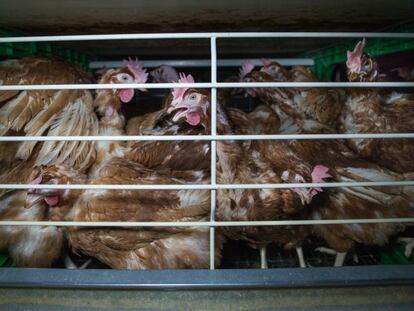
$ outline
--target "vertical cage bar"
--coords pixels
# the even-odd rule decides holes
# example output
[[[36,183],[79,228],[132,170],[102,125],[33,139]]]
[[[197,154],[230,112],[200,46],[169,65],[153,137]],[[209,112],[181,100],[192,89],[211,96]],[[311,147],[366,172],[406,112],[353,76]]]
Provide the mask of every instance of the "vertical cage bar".
[[[211,134],[212,138],[211,143],[211,185],[214,186],[216,185],[216,146],[217,143],[215,139],[217,134],[216,128],[217,94],[217,88],[211,88]],[[216,41],[216,37],[212,36],[210,40],[211,56],[211,82],[216,84],[217,80],[217,56]],[[210,227],[210,269],[214,271],[215,265],[215,227]],[[216,199],[216,190],[211,190],[211,206],[210,219],[213,223],[215,221]]]

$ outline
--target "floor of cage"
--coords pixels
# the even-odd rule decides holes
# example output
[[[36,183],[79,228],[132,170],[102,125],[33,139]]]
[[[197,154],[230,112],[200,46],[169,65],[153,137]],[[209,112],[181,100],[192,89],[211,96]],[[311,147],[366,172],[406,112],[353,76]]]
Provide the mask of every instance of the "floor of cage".
[[[239,268],[237,269],[261,268],[260,252],[248,246],[245,242],[235,241],[231,241],[224,247],[223,254],[223,260],[220,268],[227,269]],[[320,240],[312,238],[305,242],[303,250],[305,261],[307,267],[328,267],[333,266],[335,259],[335,255],[318,251],[318,247],[328,247]],[[267,248],[267,262],[268,268],[290,268],[299,267],[299,261],[295,249],[287,250],[281,248],[270,244]],[[368,247],[357,247],[354,251],[347,254],[344,265],[348,266],[363,265],[377,265],[381,264],[381,257],[380,253],[381,249]],[[228,256],[239,252],[239,256]]]

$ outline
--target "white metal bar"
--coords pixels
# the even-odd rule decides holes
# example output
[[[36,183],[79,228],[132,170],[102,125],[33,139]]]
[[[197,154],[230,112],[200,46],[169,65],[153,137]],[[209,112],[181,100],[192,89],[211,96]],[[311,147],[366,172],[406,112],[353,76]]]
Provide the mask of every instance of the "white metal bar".
[[[0,91],[19,90],[53,90],[74,89],[78,90],[83,89],[128,89],[132,88],[139,89],[145,88],[150,89],[191,88],[275,88],[357,88],[410,88],[414,87],[414,82],[209,82],[203,82],[199,83],[140,83],[118,84],[55,84],[33,85],[0,85]]]
[[[209,231],[210,245],[209,243],[210,249],[210,270],[214,270],[215,268],[215,228],[214,226],[210,226]],[[215,223],[215,216],[216,196],[216,190],[211,190],[211,206],[210,219],[210,223]]]
[[[414,38],[414,33],[395,33],[377,32],[373,33],[365,32],[224,32],[216,33],[162,33],[140,34],[113,34],[91,35],[75,35],[53,36],[36,36],[14,37],[8,37],[0,38],[0,43],[23,42],[45,42],[68,41],[84,41],[107,40],[128,40],[145,39],[149,40],[158,39],[205,39],[214,37],[219,38],[224,38],[228,39],[235,38],[363,38]]]
[[[252,135],[179,135],[175,136],[169,135],[162,136],[154,135],[132,136],[125,135],[127,136],[0,136],[0,142],[17,141],[207,141],[211,140],[215,141],[236,140],[292,140],[315,139],[363,139],[367,138],[384,139],[409,138],[414,138],[414,133],[360,133],[356,134],[294,134]]]
[[[283,189],[316,187],[321,188],[352,187],[365,187],[396,186],[414,186],[414,180],[404,181],[386,181],[364,182],[339,182],[317,183],[297,183],[253,184],[218,184],[214,185],[210,184],[180,184],[158,185],[150,184],[143,185],[133,184],[135,185],[127,184],[60,184],[0,184],[0,189],[14,189],[18,190],[33,189],[51,189],[104,190],[196,190],[215,190],[238,189]]]
[[[178,60],[168,60],[164,59],[156,60],[146,60],[140,59],[140,61],[144,63],[146,68],[152,68],[160,66],[162,64],[171,66],[176,68],[185,67],[211,67],[211,59],[200,59]],[[314,66],[314,60],[311,58],[275,58],[273,60],[284,66],[295,66],[293,65]],[[123,66],[123,61],[109,60],[107,61],[93,61],[89,63],[89,68],[94,69],[99,69],[103,67],[110,68],[118,68]],[[242,65],[245,59],[238,59],[225,59],[217,60],[217,67],[238,67]],[[251,59],[250,61],[256,66],[263,66],[263,65],[260,59]]]
[[[99,222],[89,221],[16,221],[6,220],[0,221],[0,226],[58,226],[67,227],[71,226],[86,227],[221,227],[262,226],[281,226],[304,225],[326,225],[331,224],[335,225],[344,224],[361,224],[384,223],[410,223],[414,222],[414,218],[380,218],[376,219],[340,219],[318,220],[298,220],[264,221],[234,221],[182,222],[136,222],[110,221]]]
[[[211,92],[211,136],[216,138],[217,132],[216,116],[217,110],[217,89],[212,87]],[[216,38],[212,37],[210,41],[211,67],[211,82],[216,84],[217,80],[217,53]],[[210,183],[212,187],[216,187],[216,153],[217,143],[214,139],[211,142],[211,181]],[[215,269],[215,228],[210,226],[210,269],[213,270]],[[211,193],[211,200],[210,221],[213,222],[215,221],[216,202],[216,190],[212,188]]]
[[[260,255],[261,269],[266,269],[268,268],[267,257],[267,250],[266,246],[261,246],[260,249]]]

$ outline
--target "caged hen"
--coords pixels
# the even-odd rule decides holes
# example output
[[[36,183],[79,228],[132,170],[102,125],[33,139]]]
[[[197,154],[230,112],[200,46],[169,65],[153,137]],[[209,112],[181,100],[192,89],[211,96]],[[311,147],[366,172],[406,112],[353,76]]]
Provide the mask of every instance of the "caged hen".
[[[339,187],[327,189],[309,204],[310,218],[315,220],[324,219],[377,218],[410,217],[414,214],[411,205],[414,193],[410,187]],[[273,162],[280,165],[284,160],[290,162],[298,162],[302,166],[319,167],[319,177],[337,182],[353,182],[403,180],[410,177],[410,174],[404,175],[395,173],[387,169],[358,158],[341,140],[303,140],[292,140],[287,143],[289,152],[280,157],[273,156]],[[318,225],[313,227],[314,234],[321,236],[330,246],[340,253],[335,264],[340,266],[344,257],[343,252],[351,250],[356,243],[372,245],[385,245],[391,237],[403,229],[403,224],[388,224]],[[331,129],[313,120],[303,119],[301,114],[296,111],[293,106],[287,105],[280,102],[280,90],[268,89],[254,89],[255,94],[264,102],[270,104],[272,109],[281,118],[280,134],[301,134],[332,133]],[[282,177],[285,182],[315,182],[313,174],[299,174],[299,180],[297,172],[288,170],[282,173]],[[272,148],[279,142],[271,141],[261,145],[261,154],[268,155],[267,159],[272,162]],[[269,78],[265,72],[253,71],[245,77],[250,81],[263,81]],[[314,189],[318,192],[323,189]],[[272,104],[271,98],[275,99]]]
[[[344,133],[414,133],[414,95],[395,92],[390,93],[376,89],[367,89],[351,89],[348,93],[339,121],[339,130]],[[362,157],[375,162],[390,169],[401,173],[414,171],[414,163],[412,155],[414,154],[414,139],[378,139],[366,138],[362,139],[347,140],[349,147]],[[378,81],[379,69],[376,60],[364,52],[365,39],[357,44],[353,51],[348,51],[347,60],[347,74],[349,81],[373,82]]]
[[[255,221],[301,219],[306,212],[304,198],[309,196],[310,192],[306,190],[295,193],[288,189],[258,189],[238,190],[218,190],[217,195],[217,219],[223,221]],[[237,141],[217,141],[217,155],[218,159],[217,168],[217,180],[219,184],[234,184],[279,183],[283,182],[282,177],[276,173],[270,162],[259,150],[252,146],[256,141],[241,144]],[[266,245],[273,244],[289,249],[295,248],[298,254],[300,266],[305,267],[301,246],[308,233],[307,228],[302,226],[263,226],[261,227],[228,227],[222,228],[223,233],[230,239],[247,241],[254,248],[261,248],[262,265],[267,263],[263,258],[266,254]],[[278,124],[278,118],[273,118],[265,107],[260,107],[248,114],[236,109],[230,109],[226,112],[219,103],[217,110],[218,134],[233,134],[234,130],[244,134],[261,133],[273,130]],[[256,121],[266,119],[262,124]],[[282,147],[274,151],[284,151]],[[273,157],[278,158],[276,152]],[[304,170],[309,169],[303,165]],[[274,123],[268,120],[272,119]],[[287,169],[286,165],[283,169]]]
[[[129,228],[121,227],[119,228],[70,228],[67,233],[69,244],[73,251],[94,257],[113,268],[142,269],[194,268],[209,268],[209,228],[177,227],[147,227]],[[72,206],[64,219],[79,221],[201,221],[210,219],[210,191],[204,190],[98,190],[73,191],[33,190],[29,192],[28,205],[40,201],[55,197],[61,207]],[[166,168],[150,169],[132,160],[137,148],[129,148],[117,142],[97,144],[97,159],[88,178],[79,172],[67,167],[60,166],[44,168],[38,177],[41,182],[64,183],[113,184],[141,184],[145,185],[158,184],[176,184],[208,182],[208,177],[201,171],[194,170],[178,171]],[[125,121],[120,112],[121,103],[118,98],[108,91],[103,91],[97,96],[100,118],[100,135],[117,135],[124,134]],[[216,263],[220,261],[220,238],[218,235],[216,246]],[[104,80],[110,73],[103,76]]]
[[[52,226],[41,227],[37,226],[0,226],[2,238],[0,248],[8,251],[17,266],[42,267],[48,267],[60,257],[64,244],[64,229]],[[80,97],[72,102],[73,96],[66,93],[69,97],[63,97],[52,93],[44,103],[44,108],[35,116],[34,121],[40,115],[43,119],[47,114],[53,121],[53,126],[44,134],[56,133],[78,135],[85,135],[98,133],[98,120],[92,108],[100,102],[89,102],[92,94],[83,93],[88,100],[83,103]],[[58,208],[58,201],[56,197],[49,197],[44,201],[35,202],[30,209],[23,209],[26,198],[26,191],[20,190],[3,190],[0,195],[0,220],[19,220],[36,221],[59,220],[64,216],[65,210]],[[51,145],[47,148],[51,148],[47,155],[53,154],[57,155],[53,161],[50,157],[45,163],[56,165],[68,165],[81,174],[96,160],[96,145],[89,142],[82,142],[78,145],[64,144]],[[34,166],[39,163],[35,162],[40,159],[38,151],[43,149],[47,144],[35,146],[29,159],[12,168],[6,173],[0,176],[0,183],[28,183],[33,180],[37,182],[34,178],[38,171]],[[133,82],[137,77],[134,78],[135,65],[130,63],[129,67],[116,70],[111,81],[115,83]],[[47,68],[51,70],[55,61],[41,59],[37,65],[42,69],[38,74],[40,78]],[[28,104],[33,104],[39,94],[29,92],[24,95]],[[82,157],[80,153],[89,148],[88,154],[90,159],[78,162],[69,159]],[[57,80],[54,82],[51,77],[45,78],[44,83],[61,83],[69,80],[59,80],[59,76],[56,72]],[[55,120],[53,109],[65,104],[59,114],[62,116]],[[125,101],[129,98],[122,95],[124,91],[110,90]],[[56,70],[60,69],[63,75],[65,67],[58,61]],[[105,103],[101,103],[103,107],[96,107],[104,112],[106,108]],[[14,78],[10,75],[8,83],[16,83]],[[82,120],[78,122],[66,122],[72,118]],[[78,128],[61,128],[70,124]],[[74,115],[70,113],[73,109],[81,115]],[[28,72],[34,75],[35,71],[29,67]],[[37,83],[35,79],[24,83]],[[67,156],[65,161],[63,161],[62,155]],[[122,78],[128,77],[127,82]],[[63,123],[56,121],[63,119]],[[8,107],[3,105],[2,109]],[[59,99],[57,102],[52,99]]]

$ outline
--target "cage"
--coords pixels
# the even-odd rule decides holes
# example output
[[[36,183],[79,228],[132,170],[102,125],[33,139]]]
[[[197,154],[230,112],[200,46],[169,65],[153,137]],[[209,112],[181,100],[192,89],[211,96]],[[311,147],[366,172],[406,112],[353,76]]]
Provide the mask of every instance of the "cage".
[[[1,184],[1,189],[44,189],[135,190],[209,190],[211,200],[209,220],[191,222],[143,221],[39,221],[1,220],[1,226],[116,227],[199,227],[205,229],[209,237],[208,269],[176,270],[114,270],[91,256],[70,256],[78,266],[91,259],[86,269],[65,269],[62,257],[46,269],[9,267],[14,265],[7,253],[1,258],[0,281],[1,287],[138,288],[143,289],[166,288],[239,288],[333,286],[379,284],[411,284],[414,279],[413,257],[405,256],[402,245],[393,240],[384,247],[359,245],[347,256],[343,268],[333,267],[335,256],[316,251],[328,245],[320,237],[310,236],[302,246],[306,268],[298,268],[302,258],[295,253],[272,245],[260,250],[249,247],[248,242],[228,239],[223,245],[221,264],[215,264],[215,238],[222,227],[304,226],[338,224],[347,225],[373,223],[411,223],[414,219],[409,217],[366,219],[343,218],[322,220],[298,219],[275,219],[238,221],[217,219],[217,196],[224,190],[286,189],[312,187],[333,188],[414,186],[414,180],[384,180],[372,182],[343,181],[324,183],[234,183],[221,184],[217,182],[217,145],[227,140],[242,141],[334,140],[371,138],[376,139],[414,139],[413,129],[398,133],[236,134],[217,134],[217,108],[220,91],[227,88],[335,89],[366,88],[411,92],[414,82],[346,82],[346,52],[364,37],[368,40],[367,52],[378,59],[381,68],[413,67],[414,21],[410,19],[413,6],[409,1],[399,1],[399,6],[383,1],[379,4],[355,2],[337,3],[317,0],[313,6],[306,1],[292,1],[288,3],[259,1],[254,3],[246,1],[211,2],[204,4],[188,1],[176,2],[154,1],[150,4],[139,1],[126,1],[118,6],[109,1],[68,2],[58,7],[50,1],[42,0],[33,4],[28,1],[3,1],[0,5],[0,56],[3,60],[34,55],[55,56],[79,65],[90,74],[103,67],[117,68],[126,57],[137,57],[150,69],[165,64],[194,76],[196,81],[179,86],[211,90],[211,132],[204,135],[54,136],[1,136],[0,142],[23,141],[206,141],[211,149],[210,167],[211,181],[203,184],[141,184],[101,185],[97,184],[37,185],[25,183]],[[122,112],[127,120],[161,109],[166,90],[177,87],[177,83],[137,83],[121,85],[90,83],[91,84],[0,85],[0,92],[16,90],[109,89],[145,88],[149,91],[134,97],[132,105],[124,106]],[[255,66],[261,66],[262,57],[274,60],[287,68],[298,65],[311,67],[320,80],[316,82],[228,82],[225,78],[237,74],[244,61],[250,59]],[[257,99],[236,95],[227,104],[248,113],[258,106]],[[412,230],[408,227],[402,236],[412,236]]]

